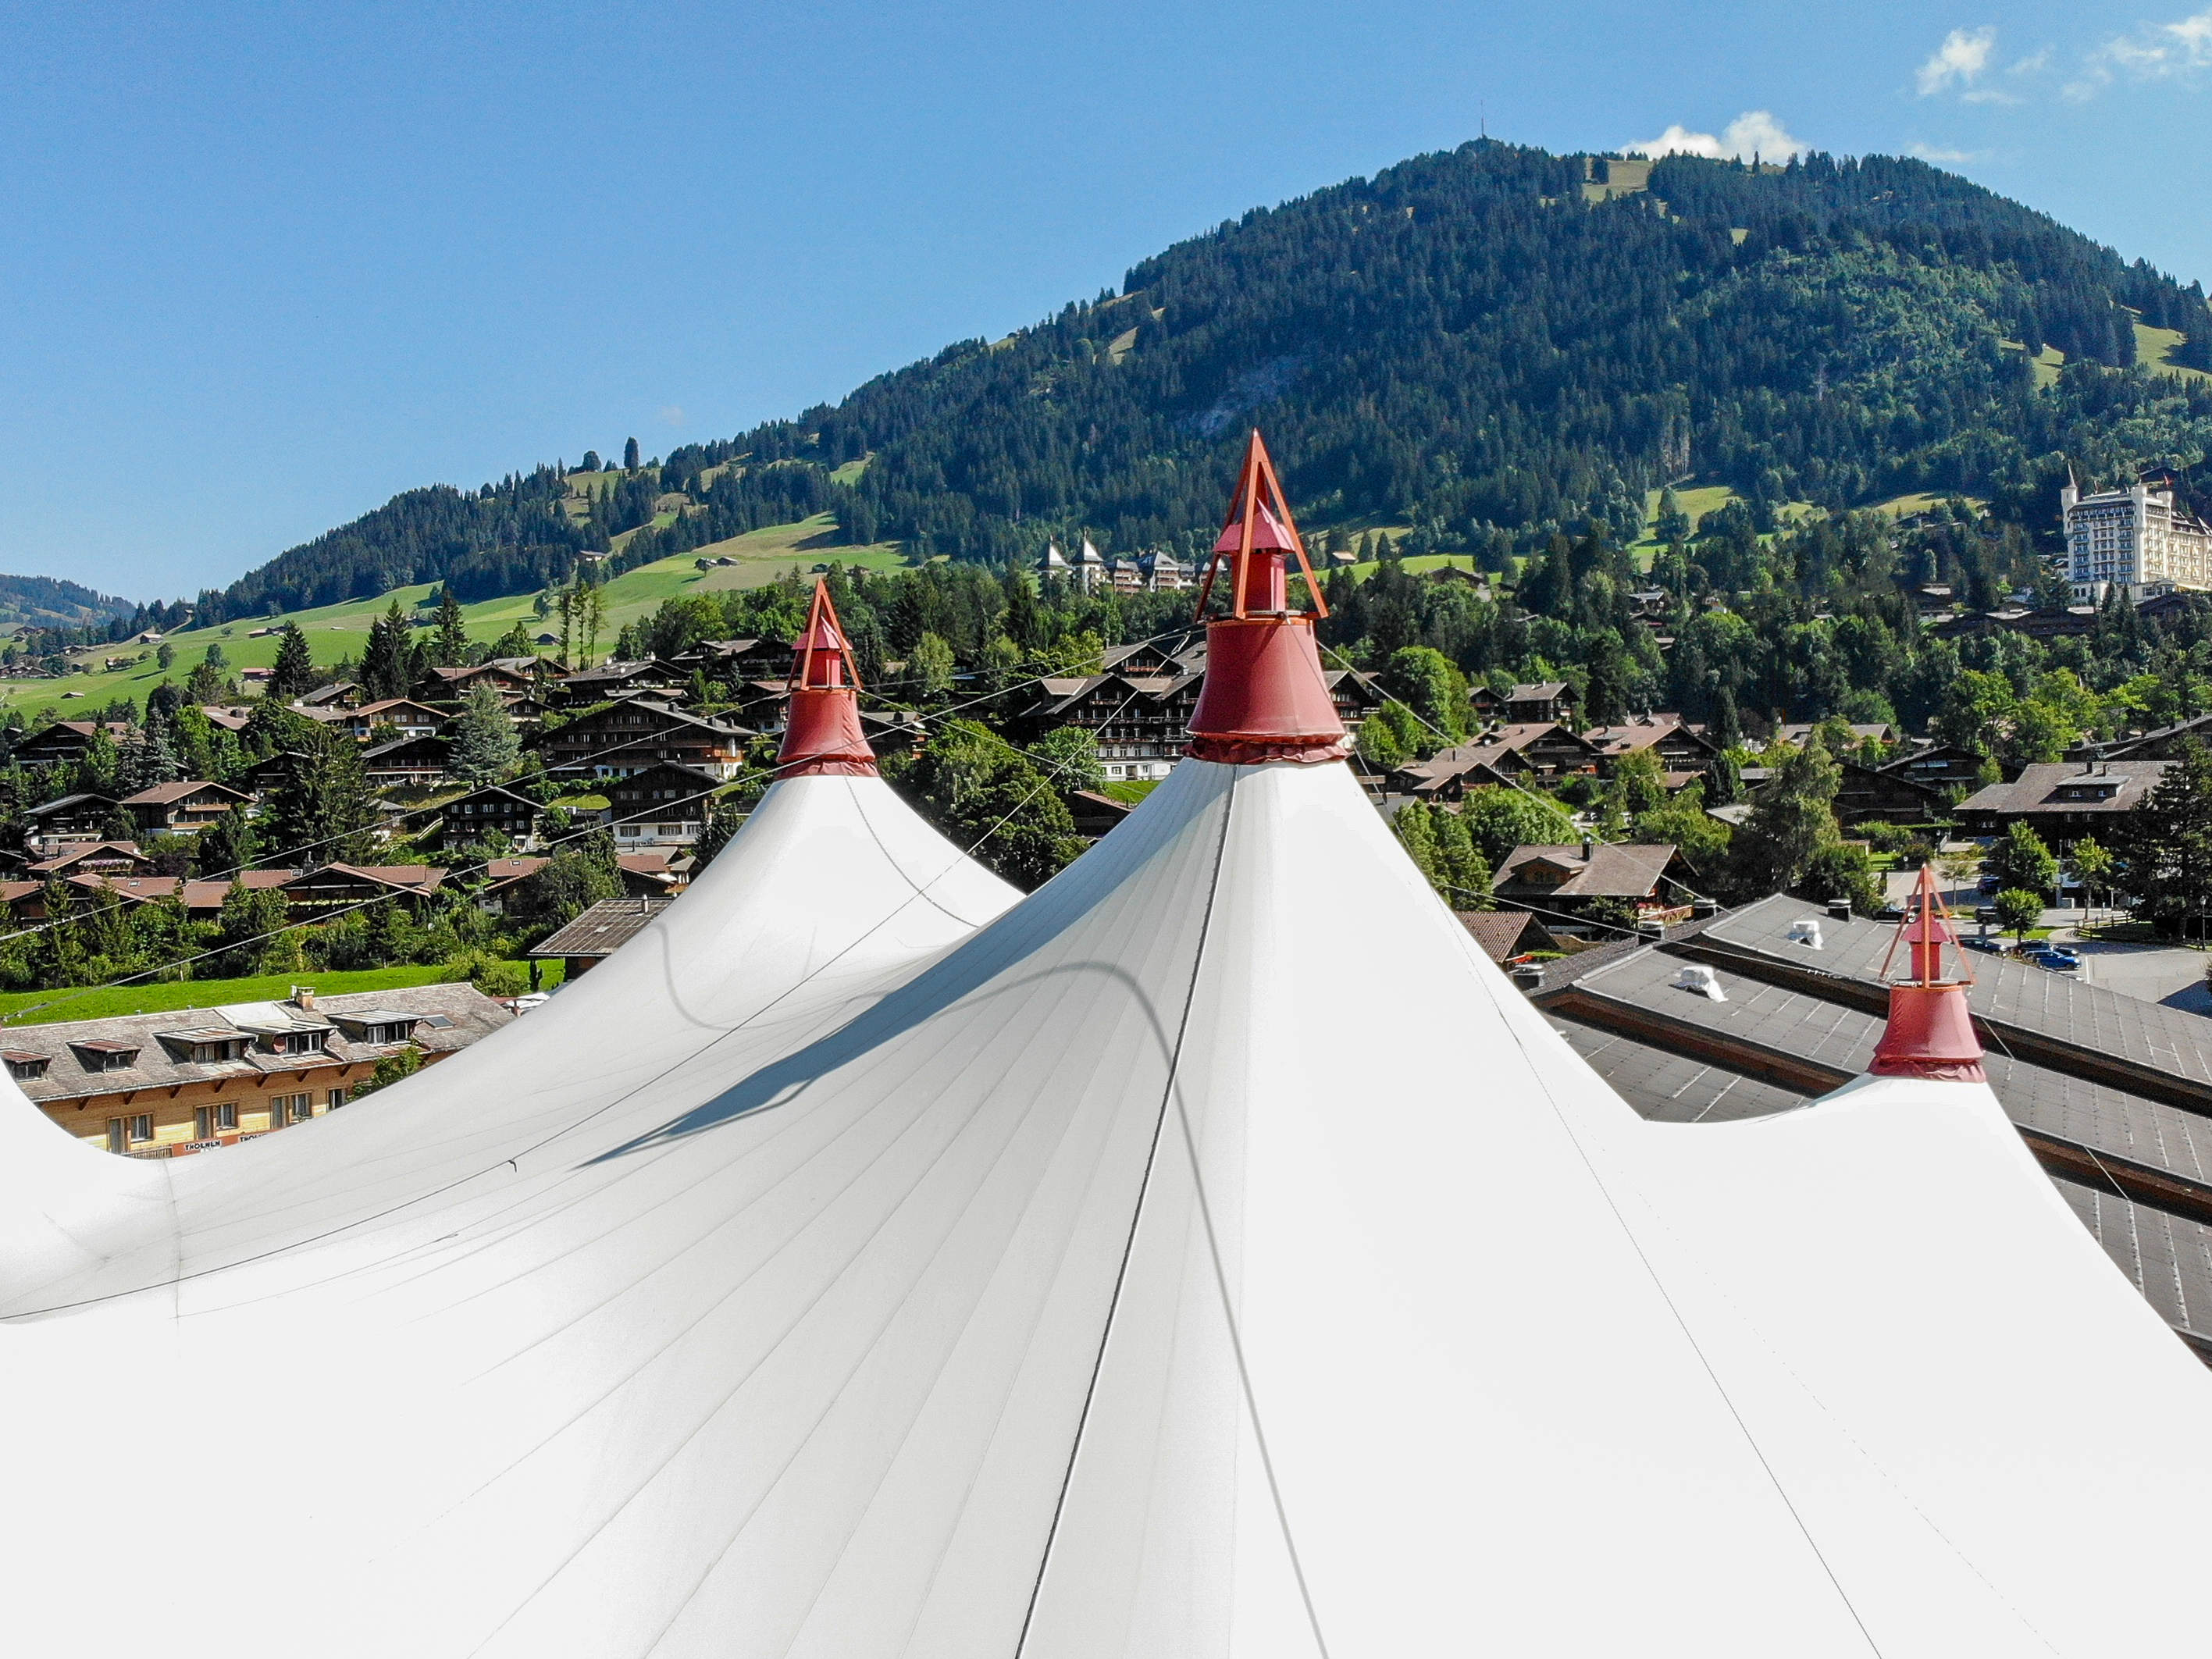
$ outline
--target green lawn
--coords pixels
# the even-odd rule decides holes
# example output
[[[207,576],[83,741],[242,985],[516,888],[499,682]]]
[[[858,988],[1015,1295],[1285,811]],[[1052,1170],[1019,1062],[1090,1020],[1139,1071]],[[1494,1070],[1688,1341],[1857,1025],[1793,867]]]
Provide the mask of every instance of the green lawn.
[[[444,981],[447,970],[441,965],[399,967],[347,972],[308,972],[289,975],[0,994],[0,1024],[16,1026],[216,1006],[240,1002],[283,1000],[295,986],[307,986],[322,995],[402,989]],[[562,963],[549,960],[540,969],[546,989],[560,982]]]
[[[2039,389],[2055,384],[2066,361],[2065,355],[2060,349],[2047,343],[2033,361],[2033,384]],[[2023,342],[2001,337],[1999,341],[2001,347],[2010,350],[2025,352]],[[2139,356],[2142,350],[2142,327],[2137,324]],[[2166,331],[2151,331],[2160,333]]]
[[[2212,382],[2212,374],[2203,370],[2168,363],[2172,353],[2180,346],[2185,337],[2180,331],[2151,327],[2136,321],[2134,326],[2138,363],[2167,374],[2203,382]]]
[[[1954,498],[1950,493],[1915,492],[1889,498],[1873,504],[1873,510],[1898,519],[1924,512],[1943,505]],[[1958,497],[1977,510],[1987,507],[1986,499],[1969,495]]]
[[[311,609],[275,618],[243,619],[172,635],[175,665],[164,672],[151,647],[106,646],[80,655],[94,663],[109,657],[137,659],[119,670],[69,675],[64,678],[0,679],[0,709],[21,708],[27,719],[74,718],[83,703],[102,704],[122,696],[143,701],[166,678],[180,682],[211,644],[220,644],[233,671],[273,666],[281,637],[276,632],[249,638],[252,631],[295,622],[307,635],[317,663],[327,666],[362,653],[370,625],[395,599],[404,612],[425,601],[435,589],[416,585],[369,599]],[[606,584],[606,618],[599,643],[602,653],[611,650],[621,626],[649,616],[667,599],[690,592],[763,586],[793,568],[806,572],[817,563],[859,564],[872,569],[904,568],[904,558],[892,544],[850,548],[834,544],[835,521],[826,514],[795,524],[773,526],[640,567]],[[462,606],[470,637],[488,644],[520,620],[536,635],[558,633],[557,618],[536,618],[532,595],[525,593]],[[739,562],[701,572],[696,561],[720,555]]]
[[[1472,571],[1478,569],[1475,562],[1469,555],[1426,555],[1407,558],[1401,561],[1403,569],[1409,574],[1422,574],[1449,567]],[[1364,581],[1375,574],[1379,568],[1379,562],[1370,561],[1346,567],[1355,580]],[[1327,578],[1324,569],[1317,572]]]
[[[1101,792],[1111,799],[1132,805],[1140,803],[1158,785],[1158,780],[1137,780],[1133,781],[1109,781],[1104,784]]]

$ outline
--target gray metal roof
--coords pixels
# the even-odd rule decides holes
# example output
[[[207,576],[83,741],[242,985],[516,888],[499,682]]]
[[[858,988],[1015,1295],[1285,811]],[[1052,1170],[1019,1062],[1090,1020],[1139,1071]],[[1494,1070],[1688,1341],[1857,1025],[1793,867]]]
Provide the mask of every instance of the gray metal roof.
[[[2094,1055],[2112,1056],[2212,1089],[2212,1026],[2199,1016],[2082,982],[2071,976],[1997,957],[1970,956],[1975,982],[1968,992],[1976,1013],[1987,1019],[2028,1028]],[[1785,939],[1790,921],[1821,914],[1818,907],[1778,895],[1723,917],[1704,931],[1707,939],[1758,953],[1796,968],[1879,986],[1883,959],[1897,931],[1894,927],[1855,918],[1845,921],[1820,917],[1824,948],[1818,952]]]
[[[2185,1334],[2201,1352],[2212,1347],[2212,1228],[2062,1177],[2054,1177],[2054,1185],[2116,1264],[2166,1322]]]
[[[1644,1044],[1618,1034],[1568,1022],[1554,1022],[1568,1042],[1640,1115],[1656,1121],[1715,1122],[1766,1115],[1802,1107],[1808,1098],[1792,1091]]]
[[[528,953],[533,957],[605,957],[640,933],[673,901],[670,898],[624,898],[599,901],[538,945]]]
[[[1574,981],[1578,994],[1662,1014],[1668,1022],[1694,1027],[1854,1076],[1867,1071],[1884,1023],[1877,1016],[1717,967],[1716,974],[1729,1000],[1719,1003],[1673,986],[1684,961],[1648,946],[1612,961]],[[2010,1118],[2025,1128],[2212,1185],[2212,1118],[1993,1051],[1984,1060],[1991,1085]],[[2021,967],[2014,971],[2072,984],[2043,970]]]

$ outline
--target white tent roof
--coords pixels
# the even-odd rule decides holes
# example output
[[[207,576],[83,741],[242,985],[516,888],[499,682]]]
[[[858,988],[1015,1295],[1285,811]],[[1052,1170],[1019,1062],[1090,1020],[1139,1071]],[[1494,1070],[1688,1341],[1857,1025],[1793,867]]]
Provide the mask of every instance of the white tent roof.
[[[1100,848],[981,931],[915,950],[737,1024],[692,990],[695,951],[731,963],[763,941],[696,923],[627,950],[544,1013],[407,1085],[467,1079],[493,1155],[526,1122],[559,1129],[489,1171],[483,1152],[415,1168],[410,1137],[322,1122],[270,1138],[301,1161],[234,1189],[171,1237],[85,1241],[85,1258],[14,1304],[70,1304],[0,1327],[0,1524],[12,1624],[72,1653],[939,1656],[1393,1655],[1454,1652],[1916,1656],[2179,1649],[2195,1638],[2199,1496],[2212,1468],[2189,1430],[2212,1386],[2073,1221],[1976,1085],[1880,1083],[1799,1114],[1723,1129],[1644,1124],[1508,988],[1390,842],[1342,765],[1231,767],[1188,760]],[[110,1538],[120,1508],[146,1537],[251,1539],[273,1553],[250,1584],[217,1574],[137,1582],[85,1538]],[[239,1401],[239,1430],[149,1451],[128,1437],[51,1429],[129,1421],[131,1402]],[[1362,964],[1357,1009],[1334,1000],[1346,963]]]
[[[951,846],[876,777],[805,776],[774,784],[740,834],[675,906],[665,910],[632,942],[533,1014],[378,1097],[374,1103],[201,1158],[127,1161],[83,1147],[26,1102],[0,1124],[0,1314],[37,1310],[205,1271],[321,1237],[434,1194],[450,1207],[520,1176],[508,1159],[555,1152],[572,1123],[634,1109],[650,1120],[685,1087],[704,1088],[848,1017],[890,982],[1015,903],[1020,894]]]

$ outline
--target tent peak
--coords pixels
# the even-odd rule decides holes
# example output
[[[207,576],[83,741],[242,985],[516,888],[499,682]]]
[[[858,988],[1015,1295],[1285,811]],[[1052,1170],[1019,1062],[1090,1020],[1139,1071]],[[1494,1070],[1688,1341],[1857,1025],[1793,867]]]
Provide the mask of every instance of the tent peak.
[[[1869,1070],[1875,1075],[1975,1082],[1987,1080],[1981,1063],[1984,1051],[1973,1029],[1966,981],[1943,979],[1941,958],[1945,944],[1957,947],[1957,939],[1929,866],[1923,866],[1903,921],[1893,938],[1882,969],[1886,979],[1899,943],[1910,945],[1911,977],[1889,986],[1889,1012]]]
[[[877,775],[877,761],[860,729],[857,707],[858,678],[850,648],[823,578],[817,577],[808,619],[795,645],[794,659],[788,684],[788,714],[776,772],[780,778],[809,775]]]
[[[1321,669],[1313,623],[1328,612],[1264,442],[1256,428],[1252,432],[1223,531],[1213,548],[1198,601],[1200,617],[1224,561],[1230,568],[1231,612],[1208,621],[1207,671],[1185,751],[1194,757],[1237,765],[1279,761],[1315,763],[1342,759],[1351,748]],[[1288,598],[1289,560],[1294,556],[1318,611],[1292,611]]]

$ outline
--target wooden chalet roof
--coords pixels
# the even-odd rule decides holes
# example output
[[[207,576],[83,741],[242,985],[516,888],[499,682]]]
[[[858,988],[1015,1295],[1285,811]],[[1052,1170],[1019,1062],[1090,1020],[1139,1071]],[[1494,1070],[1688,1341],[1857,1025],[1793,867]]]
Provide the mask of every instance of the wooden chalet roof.
[[[541,942],[529,952],[532,957],[605,957],[643,930],[673,900],[628,897],[600,901]]]
[[[209,792],[228,798],[234,803],[246,801],[250,798],[243,792],[209,781],[179,781],[155,785],[123,799],[118,804],[125,806],[170,805]]]
[[[1558,897],[1644,899],[1655,894],[1677,849],[1671,844],[1612,843],[1595,842],[1589,845],[1526,845],[1517,847],[1500,863],[1492,888],[1501,896],[1516,893]],[[1531,880],[1525,873],[1536,866],[1552,866],[1566,872],[1565,878],[1556,883]]]
[[[2150,760],[2030,764],[2014,782],[1989,785],[1960,803],[1957,811],[2013,815],[2096,813],[2115,815],[2132,811],[2156,784],[2171,762]]]

